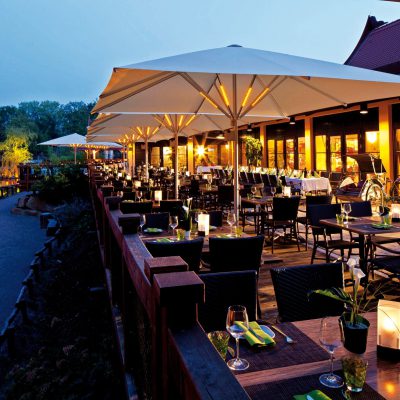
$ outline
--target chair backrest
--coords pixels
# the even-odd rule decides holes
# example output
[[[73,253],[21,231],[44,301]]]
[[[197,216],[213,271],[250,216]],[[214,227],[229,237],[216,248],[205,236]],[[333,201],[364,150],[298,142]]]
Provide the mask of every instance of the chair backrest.
[[[257,279],[255,271],[236,271],[231,272],[200,274],[199,276],[203,281],[205,285],[205,303],[198,305],[198,319],[206,332],[217,330],[226,330],[226,318],[228,307],[237,304],[243,305],[246,307],[249,319],[251,321],[256,319],[257,289]]]
[[[253,174],[254,178],[256,184],[260,184],[264,182],[263,181],[262,178],[261,173],[255,173]]]
[[[320,171],[320,173],[319,173],[321,177],[328,178],[329,180],[330,176],[330,172],[328,171]]]
[[[203,238],[202,237],[191,240],[187,240],[172,242],[164,242],[150,241],[146,242],[146,246],[149,251],[152,255],[154,257],[180,256],[188,265],[190,270],[197,272],[199,272],[201,256],[203,245]]]
[[[248,183],[253,184],[257,183],[255,179],[254,174],[253,172],[249,172],[248,171],[247,176]]]
[[[277,187],[278,185],[278,179],[277,175],[269,175],[269,178],[270,186]]]
[[[309,206],[313,205],[322,204],[331,204],[332,198],[332,196],[328,195],[318,195],[314,196],[306,196],[306,213],[308,216],[308,210]]]
[[[332,315],[339,315],[344,311],[343,303],[323,296],[314,294],[310,296],[310,291],[318,289],[327,289],[333,287],[344,287],[343,267],[341,263],[330,263],[326,264],[317,264],[298,266],[273,268],[270,270],[276,298],[280,319],[283,321],[295,321],[319,318]]]
[[[348,215],[355,217],[363,217],[372,216],[372,211],[371,202],[369,201],[362,201],[360,202],[352,202],[351,205],[351,213]]]
[[[144,229],[149,228],[156,228],[161,229],[167,231],[169,227],[169,216],[170,216],[168,212],[165,212],[161,213],[152,213],[146,214],[146,223],[144,227]]]
[[[322,227],[319,221],[322,219],[331,219],[336,218],[336,214],[341,213],[341,209],[340,204],[319,204],[317,205],[310,205],[308,208],[308,217],[312,226],[313,233],[318,233],[318,227]],[[327,233],[338,233],[342,231],[339,229],[322,226],[326,229]],[[314,228],[317,227],[317,229]]]
[[[261,177],[265,187],[268,186],[272,185],[270,184],[269,175],[267,174],[262,174]]]
[[[183,204],[182,200],[161,200],[160,203],[160,212],[168,212],[171,214],[169,215],[178,216],[183,205]]]
[[[247,175],[245,171],[241,171],[239,174],[239,179],[242,183],[246,183],[248,182]]]
[[[218,202],[221,203],[227,203],[225,204],[231,203],[234,199],[234,189],[233,185],[219,185],[218,188]]]
[[[210,237],[209,241],[210,261],[210,268],[212,272],[240,271],[247,270],[254,270],[258,273],[260,268],[261,258],[264,241],[264,236],[262,235],[257,236],[236,238],[224,238]]]
[[[122,201],[120,204],[120,211],[124,214],[131,213],[135,213],[144,214],[151,213],[153,204],[151,201],[136,202],[128,201]]]
[[[292,221],[296,219],[298,211],[300,200],[300,196],[294,196],[290,197],[273,197],[273,220],[278,221]]]
[[[210,222],[209,222],[211,226],[221,227],[223,224],[223,214],[222,210],[214,210],[212,211],[208,211],[208,213],[210,216]]]

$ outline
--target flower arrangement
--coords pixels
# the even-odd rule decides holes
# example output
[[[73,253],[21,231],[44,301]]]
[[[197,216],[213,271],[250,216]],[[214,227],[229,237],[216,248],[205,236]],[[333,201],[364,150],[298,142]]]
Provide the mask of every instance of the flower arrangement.
[[[191,215],[191,210],[192,198],[188,198],[183,201],[182,212],[182,228],[186,231],[191,231],[192,220]]]

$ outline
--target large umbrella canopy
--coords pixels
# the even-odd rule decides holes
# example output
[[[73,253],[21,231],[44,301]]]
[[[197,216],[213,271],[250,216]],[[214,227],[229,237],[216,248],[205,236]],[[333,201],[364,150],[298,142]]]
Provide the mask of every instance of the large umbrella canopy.
[[[237,129],[238,119],[246,116],[264,120],[266,116],[289,116],[331,107],[344,106],[355,103],[378,99],[396,97],[400,96],[400,77],[389,74],[333,63],[261,50],[251,49],[235,45],[227,47],[195,52],[130,65],[114,69],[109,82],[92,112],[125,113],[188,113],[218,115],[223,115],[230,120],[235,132],[235,211],[238,204],[238,168]]]
[[[64,136],[40,143],[37,145],[44,145],[56,147],[70,147],[74,148],[74,161],[76,164],[76,153],[77,149],[94,149],[119,148],[123,147],[119,144],[115,143],[106,141],[94,141],[88,144],[85,136],[75,133],[68,135]]]

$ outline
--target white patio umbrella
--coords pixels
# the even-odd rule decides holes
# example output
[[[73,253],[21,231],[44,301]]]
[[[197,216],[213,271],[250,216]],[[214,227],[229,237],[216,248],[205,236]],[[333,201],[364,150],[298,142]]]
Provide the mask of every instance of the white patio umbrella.
[[[76,165],[76,156],[78,148],[83,149],[92,149],[96,148],[98,149],[103,148],[101,149],[110,148],[121,148],[122,146],[116,143],[101,141],[103,142],[97,142],[87,143],[85,136],[75,133],[60,137],[47,141],[37,144],[40,145],[44,145],[56,147],[72,147],[74,150],[74,162]]]
[[[235,194],[234,204],[236,213],[238,208],[238,119],[248,117],[264,120],[268,116],[292,116],[311,111],[334,107],[345,107],[351,104],[378,99],[397,97],[400,95],[400,77],[393,75],[344,65],[233,45],[228,47],[195,52],[134,64],[114,69],[109,82],[92,112],[123,113],[195,114],[222,115],[229,120],[235,133],[235,149],[234,172]]]

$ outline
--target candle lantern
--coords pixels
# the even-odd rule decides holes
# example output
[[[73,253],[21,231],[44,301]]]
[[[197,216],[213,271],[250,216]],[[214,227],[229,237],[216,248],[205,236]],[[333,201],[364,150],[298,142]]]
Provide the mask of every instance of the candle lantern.
[[[158,190],[154,191],[154,197],[156,202],[159,203],[160,203],[160,202],[162,199],[162,192],[161,190]]]
[[[117,178],[122,178],[122,174],[123,176],[122,172],[118,172],[117,176],[119,177]]]
[[[198,235],[201,236],[207,236],[209,233],[209,224],[210,218],[209,214],[199,214],[198,217]]]
[[[400,360],[400,302],[384,300],[379,300],[377,313],[378,323],[377,346],[377,352],[380,357],[389,359]]]
[[[134,183],[134,187],[137,189],[141,187],[141,181],[135,180]]]
[[[130,174],[127,174],[126,176],[126,180],[130,180],[129,181],[132,179]]]
[[[291,187],[289,186],[284,186],[283,189],[283,196],[286,197],[291,197]]]
[[[393,203],[391,206],[392,221],[395,222],[400,222],[400,204]]]

